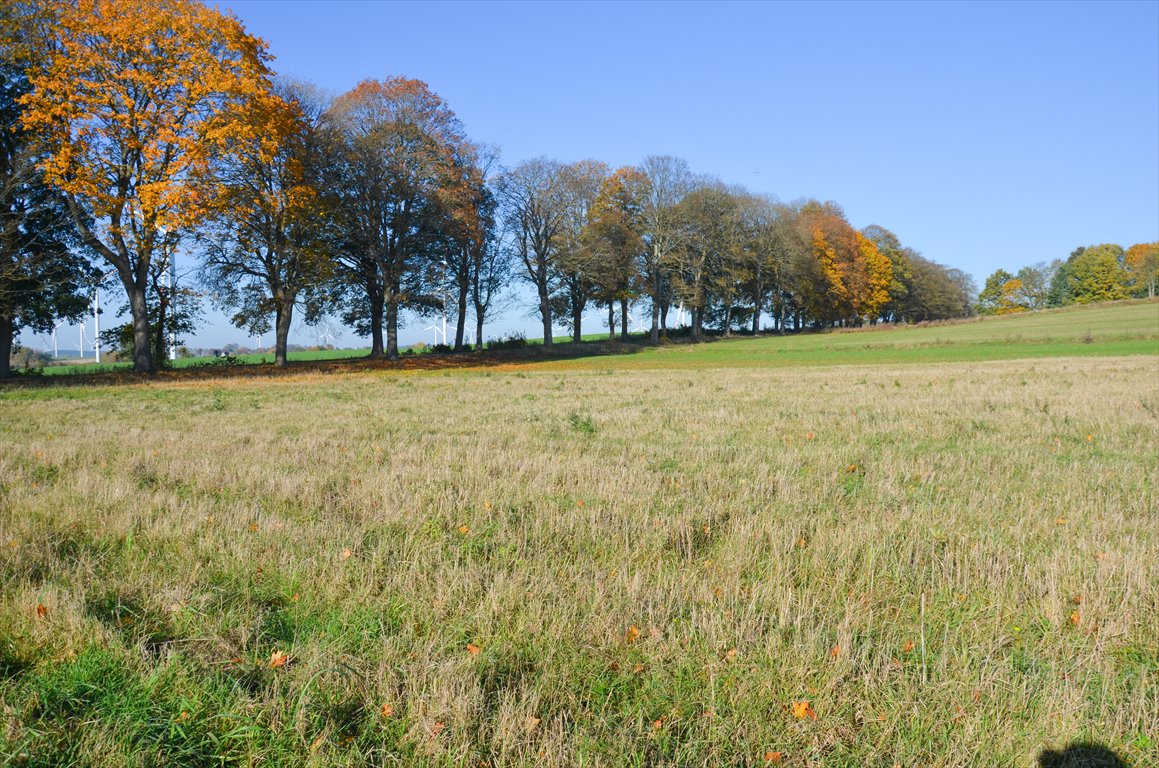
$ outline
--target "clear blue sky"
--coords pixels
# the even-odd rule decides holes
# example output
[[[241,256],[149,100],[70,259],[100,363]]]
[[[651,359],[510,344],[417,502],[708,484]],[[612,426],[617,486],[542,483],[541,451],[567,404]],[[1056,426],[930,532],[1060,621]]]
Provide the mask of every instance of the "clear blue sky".
[[[635,163],[650,153],[686,157],[694,169],[787,200],[805,196],[839,202],[855,227],[880,223],[929,258],[967,270],[981,283],[992,270],[1065,257],[1077,246],[1105,242],[1129,244],[1159,239],[1159,3],[781,3],[480,3],[264,2],[222,2],[268,43],[278,72],[340,92],[367,78],[403,75],[424,80],[450,103],[474,140],[499,144],[506,165],[541,154],[567,161],[592,157],[616,166]],[[215,314],[215,324],[193,343],[215,345],[244,339]],[[510,311],[501,326],[534,331],[535,321],[521,308]],[[413,322],[403,342],[418,338]],[[338,343],[355,344],[349,333]]]

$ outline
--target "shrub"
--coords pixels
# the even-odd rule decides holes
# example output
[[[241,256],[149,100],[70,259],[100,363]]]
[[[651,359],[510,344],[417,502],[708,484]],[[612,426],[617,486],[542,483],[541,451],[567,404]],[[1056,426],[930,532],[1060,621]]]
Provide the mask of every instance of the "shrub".
[[[528,344],[526,338],[520,333],[514,333],[502,338],[488,341],[486,345],[488,350],[497,350],[520,349],[525,348]]]

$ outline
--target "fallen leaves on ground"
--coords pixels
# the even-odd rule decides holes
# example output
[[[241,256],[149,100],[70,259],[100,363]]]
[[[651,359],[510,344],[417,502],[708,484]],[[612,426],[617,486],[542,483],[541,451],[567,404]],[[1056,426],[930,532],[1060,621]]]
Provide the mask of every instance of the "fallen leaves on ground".
[[[817,720],[817,715],[811,704],[808,700],[802,700],[793,703],[791,706],[792,715],[797,719],[804,719],[807,717],[813,720]]]

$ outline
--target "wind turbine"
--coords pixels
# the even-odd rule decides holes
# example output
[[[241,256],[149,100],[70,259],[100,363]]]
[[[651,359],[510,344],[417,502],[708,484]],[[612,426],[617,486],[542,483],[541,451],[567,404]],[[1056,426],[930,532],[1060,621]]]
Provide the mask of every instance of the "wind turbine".
[[[444,314],[441,329],[437,322],[423,329],[423,332],[434,330],[436,341],[438,340],[441,333],[442,344],[446,345],[446,319]]]
[[[335,326],[327,319],[322,319],[318,324],[319,331],[317,339],[320,346],[332,345],[338,336]]]
[[[630,330],[631,333],[642,332],[649,331],[648,327],[644,326],[639,317],[639,313],[637,312],[629,316],[632,321],[632,326]]]
[[[95,363],[101,364],[101,350],[100,331],[99,316],[100,310],[99,285],[94,287],[94,293],[92,306],[94,326],[94,349]]]
[[[176,332],[177,313],[176,272],[176,241],[171,243],[167,240],[168,232],[166,225],[159,225],[157,231],[161,238],[163,260],[162,267],[166,274],[166,288],[169,298],[169,310],[170,326],[168,336],[168,359],[174,361],[177,357]]]
[[[602,319],[599,312],[591,310],[585,308],[581,315],[581,319],[582,327],[591,327],[589,324],[593,319],[597,325]],[[582,343],[582,333],[580,339]]]
[[[66,323],[64,321],[60,321],[53,326],[52,334],[53,354],[54,359],[59,357],[57,337],[57,329]]]

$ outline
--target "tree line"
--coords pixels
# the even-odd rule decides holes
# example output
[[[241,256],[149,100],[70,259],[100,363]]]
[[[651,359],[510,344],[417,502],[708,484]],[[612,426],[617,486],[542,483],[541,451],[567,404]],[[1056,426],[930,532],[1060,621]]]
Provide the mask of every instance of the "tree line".
[[[1078,247],[1068,258],[1024,266],[1015,275],[1004,269],[998,269],[987,278],[976,303],[976,310],[981,314],[1006,314],[1079,304],[1135,298],[1154,298],[1159,277],[1159,242],[1135,244],[1125,249],[1120,245],[1106,244]]]
[[[928,260],[880,225],[856,229],[836,203],[811,200],[784,203],[694,172],[680,158],[658,155],[616,170],[594,159],[568,163],[539,157],[504,168],[495,148],[471,141],[449,105],[420,80],[399,77],[366,80],[338,97],[274,75],[265,43],[248,34],[237,19],[190,0],[81,0],[77,2],[4,0],[0,97],[3,215],[0,267],[0,373],[6,374],[13,339],[21,329],[45,331],[57,320],[82,316],[93,286],[102,281],[120,284],[129,322],[109,333],[123,334],[137,372],[164,364],[165,335],[195,328],[197,290],[178,288],[169,271],[178,248],[199,254],[194,284],[252,335],[274,331],[276,364],[284,365],[291,322],[335,316],[371,340],[371,356],[396,356],[402,317],[447,312],[456,319],[452,347],[463,350],[471,317],[475,342],[517,284],[529,287],[547,346],[559,324],[579,342],[590,309],[605,313],[610,337],[626,337],[634,307],[647,310],[650,341],[666,336],[672,312],[688,317],[687,334],[758,332],[764,317],[779,331],[885,322],[923,322],[972,314],[976,289],[967,273]]]

